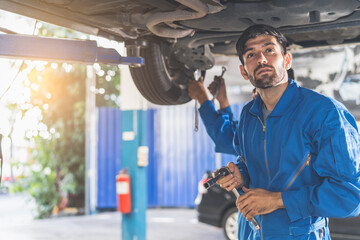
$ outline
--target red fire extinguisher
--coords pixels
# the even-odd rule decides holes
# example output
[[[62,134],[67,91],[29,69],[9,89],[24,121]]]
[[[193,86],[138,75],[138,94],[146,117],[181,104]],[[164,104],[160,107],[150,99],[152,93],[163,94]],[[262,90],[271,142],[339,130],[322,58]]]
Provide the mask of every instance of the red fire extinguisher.
[[[118,201],[118,211],[126,214],[131,212],[131,191],[130,176],[127,171],[126,169],[122,169],[116,177],[116,189]]]

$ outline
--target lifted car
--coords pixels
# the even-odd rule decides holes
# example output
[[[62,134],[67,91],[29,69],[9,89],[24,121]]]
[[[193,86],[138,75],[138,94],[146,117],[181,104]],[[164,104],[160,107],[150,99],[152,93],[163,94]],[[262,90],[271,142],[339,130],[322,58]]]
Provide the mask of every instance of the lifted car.
[[[204,71],[214,66],[214,55],[236,55],[235,44],[240,34],[248,27],[255,24],[264,23],[278,28],[288,37],[290,49],[306,48],[310,47],[359,42],[360,38],[360,2],[355,0],[238,0],[86,0],[1,0],[0,9],[9,11],[90,34],[125,42],[128,56],[141,56],[145,58],[145,66],[132,66],[131,73],[135,84],[144,97],[152,103],[163,105],[181,104],[190,101],[187,91],[187,81],[197,69]]]

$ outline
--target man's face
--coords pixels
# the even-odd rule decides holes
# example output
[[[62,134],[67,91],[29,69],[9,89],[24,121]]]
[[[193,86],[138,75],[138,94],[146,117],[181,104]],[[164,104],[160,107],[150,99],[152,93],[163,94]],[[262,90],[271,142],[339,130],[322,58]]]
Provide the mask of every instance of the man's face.
[[[253,86],[257,88],[264,89],[273,87],[288,81],[287,77],[286,70],[291,67],[291,56],[287,52],[284,56],[281,45],[279,44],[274,36],[265,35],[261,35],[255,38],[249,39],[246,43],[246,45],[243,57],[244,59],[244,66],[240,66],[241,73],[246,80],[250,80]]]

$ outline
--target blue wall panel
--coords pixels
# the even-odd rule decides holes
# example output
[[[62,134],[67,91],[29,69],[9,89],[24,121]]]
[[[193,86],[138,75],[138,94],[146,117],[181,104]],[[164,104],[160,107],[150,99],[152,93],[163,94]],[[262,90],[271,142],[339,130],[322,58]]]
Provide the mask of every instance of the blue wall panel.
[[[147,138],[147,142],[149,149],[149,163],[147,169],[147,187],[148,206],[150,207],[154,207],[158,206],[158,202],[157,198],[158,194],[158,180],[157,159],[155,158],[154,143],[155,141],[154,136],[154,119],[155,111],[157,111],[153,109],[149,109],[147,112],[147,132],[148,130]]]
[[[117,109],[107,108],[99,108],[98,129],[98,143],[97,172],[98,183],[97,188],[97,207],[103,209],[110,208],[114,208],[117,206],[116,197],[116,188],[115,177],[121,166],[121,160],[120,162],[121,154],[121,111]]]
[[[185,207],[194,206],[194,200],[196,196],[198,183],[206,170],[211,170],[215,168],[215,160],[214,145],[207,136],[204,126],[200,123],[198,132],[194,133],[194,109],[193,103],[183,106],[170,106],[157,109],[154,114],[154,156],[157,160],[158,182],[158,192],[157,201],[159,206],[168,207],[183,206]]]
[[[157,202],[158,206],[167,207],[175,207],[180,206],[189,207],[193,207],[197,192],[198,182],[206,171],[214,171],[216,166],[215,159],[214,144],[206,132],[204,125],[199,120],[199,130],[196,134],[194,131],[194,108],[193,102],[186,105],[178,106],[168,106],[154,110],[154,159],[156,159],[156,165],[158,182],[157,187]],[[236,157],[228,154],[222,154],[222,165],[226,165],[230,161],[236,161]],[[232,106],[235,119],[239,119],[240,113],[244,104],[238,104]],[[154,201],[156,197],[152,196]]]

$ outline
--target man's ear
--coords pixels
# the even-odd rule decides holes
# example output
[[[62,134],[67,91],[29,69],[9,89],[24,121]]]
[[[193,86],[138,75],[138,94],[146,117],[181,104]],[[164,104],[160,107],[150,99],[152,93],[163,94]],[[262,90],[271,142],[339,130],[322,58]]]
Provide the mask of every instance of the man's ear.
[[[286,54],[285,52],[284,58],[285,66],[286,70],[289,70],[292,66],[292,58],[291,53],[287,52]]]
[[[248,74],[247,73],[243,65],[240,65],[240,70],[241,74],[245,80],[249,80]]]

